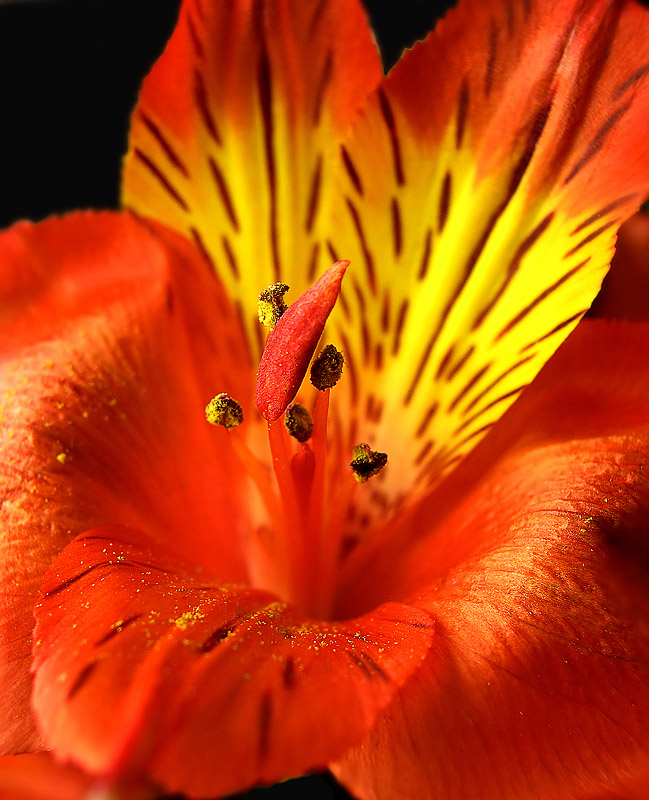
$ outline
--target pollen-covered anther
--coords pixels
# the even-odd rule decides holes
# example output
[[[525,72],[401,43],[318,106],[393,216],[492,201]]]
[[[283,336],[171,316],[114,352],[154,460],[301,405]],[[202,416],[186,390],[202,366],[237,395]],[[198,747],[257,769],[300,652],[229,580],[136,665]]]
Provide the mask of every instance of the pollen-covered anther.
[[[333,344],[328,344],[321,351],[312,363],[310,373],[310,380],[314,387],[320,391],[324,391],[336,385],[342,375],[344,363],[343,354]]]
[[[243,413],[241,405],[226,393],[220,393],[213,398],[208,404],[205,409],[206,420],[213,425],[220,425],[228,429],[239,426],[243,421]]]
[[[284,295],[289,291],[289,285],[279,282],[268,287],[259,294],[258,305],[258,317],[260,322],[271,330],[273,330],[275,326],[288,307],[284,300]]]
[[[352,459],[350,466],[354,474],[355,479],[360,483],[366,482],[370,478],[378,474],[386,465],[388,458],[387,454],[372,450],[367,443],[362,443],[353,448]]]
[[[311,437],[313,430],[313,421],[307,409],[298,403],[293,403],[287,407],[284,418],[285,426],[289,434],[298,441],[302,443],[307,441]]]

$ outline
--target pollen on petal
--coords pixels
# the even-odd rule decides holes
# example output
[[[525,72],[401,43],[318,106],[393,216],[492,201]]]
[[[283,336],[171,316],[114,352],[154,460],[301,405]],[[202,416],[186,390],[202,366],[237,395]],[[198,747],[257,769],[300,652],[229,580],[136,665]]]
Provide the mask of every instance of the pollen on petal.
[[[305,375],[309,362],[340,292],[341,282],[349,262],[340,260],[329,268],[309,289],[294,302],[282,316],[268,338],[259,366],[255,401],[262,415],[269,422],[278,419],[295,396]]]

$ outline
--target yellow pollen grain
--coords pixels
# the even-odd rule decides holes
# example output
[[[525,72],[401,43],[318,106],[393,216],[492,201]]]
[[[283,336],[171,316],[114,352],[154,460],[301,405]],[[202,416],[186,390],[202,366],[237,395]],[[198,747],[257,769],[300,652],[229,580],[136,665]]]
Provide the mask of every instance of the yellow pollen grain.
[[[56,457],[57,461],[61,464],[65,464],[68,459],[68,455],[64,452],[60,452]]]
[[[205,617],[205,614],[196,608],[196,609],[189,610],[180,615],[177,619],[173,621],[173,624],[181,630],[185,630],[189,627]]]

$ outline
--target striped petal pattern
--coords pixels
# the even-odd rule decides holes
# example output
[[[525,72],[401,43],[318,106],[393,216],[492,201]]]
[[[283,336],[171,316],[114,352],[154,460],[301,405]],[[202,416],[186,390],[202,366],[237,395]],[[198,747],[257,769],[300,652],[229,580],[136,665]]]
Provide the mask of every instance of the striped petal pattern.
[[[178,25],[165,53],[145,83],[132,122],[130,148],[124,168],[123,205],[160,220],[188,236],[209,257],[232,298],[240,303],[251,345],[258,355],[264,343],[256,314],[256,298],[261,289],[281,279],[300,295],[306,288],[315,270],[326,212],[333,199],[333,173],[338,142],[363,101],[381,78],[380,62],[361,5],[347,0],[255,2],[211,2],[191,0],[183,4]]]
[[[345,257],[351,262],[334,326],[356,379],[347,384],[348,438],[371,441],[389,453],[391,466],[371,502],[376,516],[397,508],[405,485],[410,500],[432,489],[479,441],[531,380],[589,307],[611,259],[617,228],[649,190],[649,155],[644,136],[649,85],[643,60],[649,62],[646,10],[633,3],[612,4],[574,0],[551,2],[488,3],[465,0],[441,22],[436,31],[404,57],[371,99],[340,152],[339,203],[335,205],[328,243],[331,257]]]
[[[336,259],[351,260],[345,288],[326,335],[343,347],[350,373],[336,393],[332,424],[341,454],[362,439],[389,453],[390,466],[360,502],[358,519],[385,517],[398,509],[406,490],[410,501],[433,488],[476,444],[531,380],[589,307],[611,259],[617,226],[636,209],[649,187],[644,131],[649,47],[642,33],[648,13],[634,2],[608,3],[604,0],[464,1],[379,84],[378,61],[359,5],[336,0],[267,3],[214,3],[186,0],[175,35],[144,86],[135,116],[124,176],[124,204],[139,213],[154,216],[187,235],[207,255],[238,306],[254,359],[263,348],[263,334],[254,314],[257,293],[280,278],[299,294]]]

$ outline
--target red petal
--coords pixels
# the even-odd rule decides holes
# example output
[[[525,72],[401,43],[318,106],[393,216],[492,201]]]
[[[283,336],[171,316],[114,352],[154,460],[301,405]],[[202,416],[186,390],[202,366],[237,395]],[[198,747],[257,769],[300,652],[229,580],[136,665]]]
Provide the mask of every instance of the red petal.
[[[203,564],[238,578],[245,574],[240,548],[228,509],[239,484],[218,438],[207,436],[203,408],[216,387],[251,399],[253,371],[240,368],[249,362],[234,316],[206,264],[178,235],[149,227],[123,214],[81,214],[36,225],[19,224],[0,237],[0,285],[3,291],[0,336],[3,426],[0,431],[0,648],[1,659],[0,736],[4,753],[39,748],[29,715],[29,666],[33,603],[45,569],[71,538],[91,525],[112,522],[144,525],[152,535],[164,537],[171,523],[178,537],[193,531],[178,547],[201,555]]]
[[[399,699],[364,741],[346,756],[335,771],[363,798],[466,797],[488,800],[584,800],[615,796],[627,797],[649,773],[649,551],[646,534],[649,523],[648,435],[587,439],[516,452],[500,465],[441,527],[424,557],[439,560],[438,576],[420,602],[435,616],[439,646],[432,650],[425,665],[402,690]]]
[[[159,797],[159,793],[143,786],[117,787],[106,786],[92,776],[85,774],[73,766],[57,762],[50,753],[43,752],[31,754],[0,757],[0,797],[4,800],[88,800],[92,797],[119,797],[119,800],[143,800],[150,798]],[[114,796],[109,790],[115,791]]]
[[[279,320],[269,336],[259,366],[255,399],[262,416],[270,422],[277,420],[297,394],[316,346],[340,292],[341,281],[350,262],[340,261],[334,264],[303,294],[292,304]]]
[[[48,753],[38,753],[34,754],[0,757],[0,796],[4,800],[85,800],[94,782],[93,778],[84,774],[75,768],[57,764]]]
[[[610,271],[603,282],[602,289],[590,311],[591,316],[632,320],[649,320],[649,215],[645,213],[637,213],[621,227],[618,236],[615,255],[612,262]]]
[[[144,537],[122,528],[90,531],[67,547],[45,578],[42,603],[37,607],[37,641],[34,658],[35,682],[34,704],[48,741],[61,754],[95,771],[126,777],[146,771],[168,789],[203,796],[227,794],[258,782],[276,781],[325,764],[367,731],[378,714],[421,663],[433,636],[428,614],[397,604],[388,604],[358,619],[335,623],[310,622],[266,592],[240,586],[225,586],[206,580],[157,549],[151,550]]]
[[[503,0],[489,3],[465,0],[443,20],[426,42],[406,55],[391,74],[385,92],[424,142],[440,143],[450,122],[457,126],[457,138],[479,149],[482,173],[526,167],[527,192],[531,197],[554,186],[570,196],[569,215],[600,202],[603,215],[615,211],[615,218],[626,217],[640,203],[649,190],[648,154],[643,133],[647,118],[649,43],[646,36],[647,10],[635,2],[610,3],[605,0],[532,0],[517,7]],[[436,103],[421,114],[421,98],[430,95],[430,70],[444,65],[444,81],[438,82]],[[525,163],[519,163],[513,154],[524,155],[529,147]],[[615,200],[615,209],[603,208]]]

